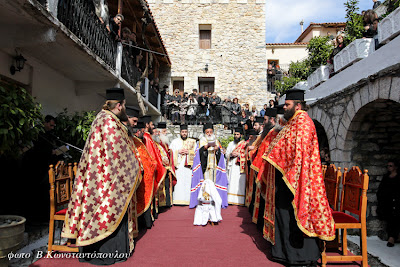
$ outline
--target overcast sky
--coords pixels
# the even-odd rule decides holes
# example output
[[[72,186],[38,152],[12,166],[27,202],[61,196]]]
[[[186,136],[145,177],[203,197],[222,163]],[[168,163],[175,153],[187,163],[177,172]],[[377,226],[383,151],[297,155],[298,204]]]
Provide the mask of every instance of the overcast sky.
[[[346,13],[344,4],[346,0],[266,0],[266,43],[293,43],[301,33],[301,27],[299,24],[302,19],[304,20],[304,29],[306,29],[311,22],[317,23],[328,22],[345,22],[345,17]],[[370,9],[373,7],[373,0],[359,0],[359,11]]]

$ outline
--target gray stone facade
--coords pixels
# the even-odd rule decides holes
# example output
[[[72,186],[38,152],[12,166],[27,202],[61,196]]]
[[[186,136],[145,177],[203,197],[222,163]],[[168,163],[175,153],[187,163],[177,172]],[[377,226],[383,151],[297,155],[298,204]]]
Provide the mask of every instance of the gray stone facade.
[[[349,168],[353,166],[359,166],[361,170],[367,169],[370,177],[368,193],[367,226],[369,235],[378,235],[384,238],[384,224],[377,219],[376,209],[377,203],[376,194],[379,184],[386,171],[387,160],[394,158],[400,158],[400,69],[398,65],[388,70],[384,70],[377,75],[369,77],[355,85],[327,97],[312,104],[308,113],[313,120],[324,128],[328,142],[332,163],[341,168]]]
[[[265,20],[265,0],[149,0],[149,5],[155,19],[172,62],[171,70],[160,70],[164,72],[169,72],[165,79],[160,81],[160,85],[167,84],[171,88],[175,80],[183,80],[185,92],[191,92],[194,88],[199,89],[199,78],[214,78],[214,87],[217,94],[222,97],[238,97],[241,104],[249,101],[250,105],[256,104],[259,110],[270,97],[266,87]],[[208,25],[211,29],[211,49],[199,49],[199,42],[200,34],[199,25]]]

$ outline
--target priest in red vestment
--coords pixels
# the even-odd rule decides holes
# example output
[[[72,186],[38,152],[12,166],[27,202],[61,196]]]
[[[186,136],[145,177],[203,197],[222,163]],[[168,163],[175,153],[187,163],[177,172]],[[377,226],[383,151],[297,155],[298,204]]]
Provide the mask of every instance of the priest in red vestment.
[[[158,149],[157,145],[152,138],[154,130],[154,125],[151,119],[151,116],[144,116],[138,121],[142,121],[145,125],[143,137],[143,142],[152,158],[156,161],[157,165],[155,175],[154,185],[153,189],[154,195],[152,207],[152,212],[153,220],[157,218],[158,206],[158,202],[157,204],[158,198],[157,193],[159,188],[161,184],[164,180],[168,170],[164,167],[161,154],[159,149]],[[148,227],[150,225],[145,225]]]
[[[167,134],[168,131],[166,126],[166,122],[158,122],[157,127],[158,132],[152,137],[159,150],[161,155],[163,164],[167,171],[167,173],[164,179],[161,183],[158,190],[158,203],[159,207],[171,207],[172,205],[173,188],[176,183],[175,165],[174,164],[172,152],[169,148],[169,138]]]
[[[304,91],[294,89],[287,91],[284,109],[284,117],[289,121],[271,142],[263,155],[264,163],[263,176],[267,185],[274,184],[274,191],[266,194],[264,237],[272,243],[272,258],[287,265],[301,265],[316,266],[317,262],[321,255],[318,244],[317,238],[329,241],[335,239],[335,230],[334,223],[326,195],[325,187],[322,175],[318,141],[314,123],[305,111],[306,107],[304,100]]]

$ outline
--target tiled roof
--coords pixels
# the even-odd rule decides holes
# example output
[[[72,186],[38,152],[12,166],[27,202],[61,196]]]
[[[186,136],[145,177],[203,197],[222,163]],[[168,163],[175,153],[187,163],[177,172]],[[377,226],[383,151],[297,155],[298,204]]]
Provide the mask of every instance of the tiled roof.
[[[295,43],[296,43],[303,39],[315,26],[336,27],[343,27],[347,24],[344,22],[333,22],[319,23],[315,23],[311,22],[309,25],[301,34],[296,40]]]

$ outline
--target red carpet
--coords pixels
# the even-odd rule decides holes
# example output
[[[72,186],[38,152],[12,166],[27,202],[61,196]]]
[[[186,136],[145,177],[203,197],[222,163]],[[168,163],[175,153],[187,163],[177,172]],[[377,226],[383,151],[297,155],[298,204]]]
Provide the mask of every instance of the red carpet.
[[[230,206],[222,212],[223,221],[215,226],[208,225],[204,227],[198,226],[193,226],[194,209],[192,210],[187,207],[176,206],[160,214],[153,228],[148,230],[139,237],[135,245],[135,250],[133,254],[126,262],[115,264],[115,266],[217,266],[266,266],[282,266],[282,265],[268,260],[267,255],[269,251],[269,243],[263,239],[261,233],[256,229],[256,225],[252,223],[247,208],[243,207]],[[79,263],[78,259],[41,259],[30,266],[93,266],[95,265]],[[360,266],[358,265],[346,265],[350,266]]]

